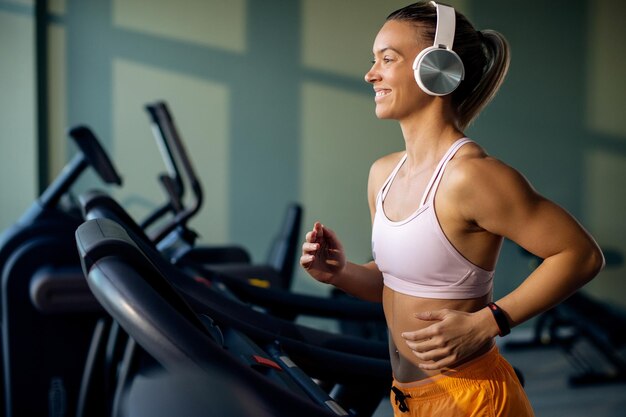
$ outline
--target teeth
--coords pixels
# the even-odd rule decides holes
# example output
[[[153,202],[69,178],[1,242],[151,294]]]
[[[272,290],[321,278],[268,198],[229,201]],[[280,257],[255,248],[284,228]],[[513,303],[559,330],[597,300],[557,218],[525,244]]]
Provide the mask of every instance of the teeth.
[[[385,95],[389,93],[386,91],[377,91],[375,95],[376,97],[380,97]]]

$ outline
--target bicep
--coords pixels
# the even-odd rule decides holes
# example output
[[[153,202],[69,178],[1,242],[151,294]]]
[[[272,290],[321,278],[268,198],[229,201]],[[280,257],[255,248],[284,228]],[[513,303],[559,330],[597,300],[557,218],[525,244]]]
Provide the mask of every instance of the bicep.
[[[563,208],[538,194],[521,174],[509,167],[498,166],[483,180],[478,180],[477,197],[474,201],[474,220],[483,229],[511,240],[535,255],[543,259],[568,250],[580,250],[593,245],[592,239],[577,221]]]

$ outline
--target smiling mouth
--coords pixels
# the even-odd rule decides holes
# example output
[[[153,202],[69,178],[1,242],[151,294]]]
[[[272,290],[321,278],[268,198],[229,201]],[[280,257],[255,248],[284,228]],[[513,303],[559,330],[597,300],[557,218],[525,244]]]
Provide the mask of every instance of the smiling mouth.
[[[375,91],[375,97],[378,98],[383,97],[387,95],[392,91],[389,90],[379,90]]]

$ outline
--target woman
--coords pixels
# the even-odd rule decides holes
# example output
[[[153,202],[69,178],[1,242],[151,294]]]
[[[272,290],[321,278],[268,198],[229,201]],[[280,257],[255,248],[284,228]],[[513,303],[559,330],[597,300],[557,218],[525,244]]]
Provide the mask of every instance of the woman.
[[[371,166],[368,182],[368,198],[373,225],[372,238],[374,261],[359,266],[346,260],[341,243],[332,230],[318,223],[307,233],[300,262],[312,277],[363,299],[382,302],[389,331],[390,352],[394,376],[391,397],[395,415],[428,416],[533,416],[532,409],[510,365],[499,355],[493,338],[506,335],[511,328],[554,306],[592,279],[602,269],[604,258],[593,238],[563,209],[538,194],[517,171],[488,155],[478,144],[464,137],[463,131],[495,95],[508,69],[509,53],[505,39],[497,31],[476,31],[464,16],[449,7],[432,3],[416,3],[390,14],[373,44],[374,62],[364,79],[374,87],[377,118],[399,120],[407,150],[382,157]],[[545,261],[513,291],[492,304],[492,278],[503,238],[508,238]],[[420,52],[431,49],[451,49],[460,57],[461,67],[452,77],[452,87],[435,92],[441,85],[420,77],[431,70],[420,62]],[[448,67],[436,69],[445,79]]]

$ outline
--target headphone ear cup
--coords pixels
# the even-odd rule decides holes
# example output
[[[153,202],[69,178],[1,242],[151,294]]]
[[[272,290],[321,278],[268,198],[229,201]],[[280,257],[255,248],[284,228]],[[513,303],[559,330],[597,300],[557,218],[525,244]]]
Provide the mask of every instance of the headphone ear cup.
[[[436,96],[443,96],[452,93],[458,86],[464,77],[464,66],[459,56],[453,51],[448,49],[431,46],[423,50],[419,53],[414,61],[413,67],[415,80],[420,88],[429,95]]]
[[[419,87],[426,93],[430,95],[434,95],[427,87],[424,83],[421,76],[422,72],[421,67],[422,60],[425,55],[429,52],[437,48],[433,46],[422,49],[416,57],[413,64],[414,77]]]

